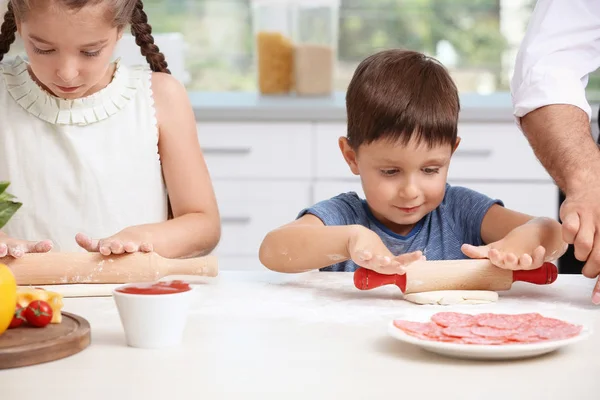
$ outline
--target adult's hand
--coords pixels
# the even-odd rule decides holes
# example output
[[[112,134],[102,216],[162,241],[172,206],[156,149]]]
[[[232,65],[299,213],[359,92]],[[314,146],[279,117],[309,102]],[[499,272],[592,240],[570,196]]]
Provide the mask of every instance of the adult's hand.
[[[560,207],[560,216],[562,224],[563,239],[568,243],[574,245],[574,252],[576,259],[585,263],[582,271],[583,275],[589,278],[597,278],[600,274],[600,178],[589,182],[586,187],[582,187],[567,194],[566,199]],[[594,304],[600,304],[600,278],[593,289],[592,300]]]

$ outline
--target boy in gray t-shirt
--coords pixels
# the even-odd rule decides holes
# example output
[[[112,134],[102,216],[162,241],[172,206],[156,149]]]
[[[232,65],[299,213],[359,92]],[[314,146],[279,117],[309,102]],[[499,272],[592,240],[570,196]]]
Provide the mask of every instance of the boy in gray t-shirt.
[[[354,271],[360,266],[387,274],[402,274],[407,264],[424,258],[432,260],[470,258],[489,258],[493,264],[506,269],[532,269],[540,267],[544,261],[555,260],[567,250],[558,221],[548,218],[535,218],[505,208],[502,202],[466,188],[449,186],[446,180],[451,157],[461,140],[457,135],[458,116],[460,108],[457,90],[445,68],[435,60],[417,52],[401,50],[387,50],[368,57],[358,67],[348,87],[346,101],[348,125],[347,136],[339,139],[341,152],[353,173],[360,176],[366,199],[362,199],[354,192],[343,193],[301,211],[295,221],[272,231],[265,237],[260,249],[260,260],[269,269],[284,272],[299,272],[317,269],[332,271]]]

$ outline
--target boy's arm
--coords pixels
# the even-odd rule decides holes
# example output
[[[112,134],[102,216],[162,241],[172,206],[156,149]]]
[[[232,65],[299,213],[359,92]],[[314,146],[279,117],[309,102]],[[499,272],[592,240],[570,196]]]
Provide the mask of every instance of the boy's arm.
[[[560,257],[566,250],[566,244],[562,239],[561,225],[558,221],[544,217],[533,217],[501,206],[496,204],[491,207],[483,218],[481,229],[481,235],[485,246],[475,247],[467,245],[463,248],[465,254],[473,258],[488,257],[496,264],[502,264],[514,265],[519,270],[519,264],[529,256],[535,268],[539,262],[554,260]],[[520,268],[529,268],[531,265],[521,265]]]
[[[348,244],[353,231],[357,230],[357,225],[337,226],[325,226],[319,218],[311,214],[306,214],[300,218],[268,233],[262,242],[259,253],[259,259],[264,266],[272,270],[280,272],[304,272],[321,268],[350,259]]]
[[[327,226],[317,217],[311,214],[306,214],[297,220],[270,232],[264,239],[259,252],[259,258],[262,264],[273,271],[292,273],[304,272],[321,268],[351,259],[358,265],[385,274],[403,274],[405,265],[421,259],[423,254],[419,251],[394,256],[385,245],[376,233],[361,225],[343,225]]]

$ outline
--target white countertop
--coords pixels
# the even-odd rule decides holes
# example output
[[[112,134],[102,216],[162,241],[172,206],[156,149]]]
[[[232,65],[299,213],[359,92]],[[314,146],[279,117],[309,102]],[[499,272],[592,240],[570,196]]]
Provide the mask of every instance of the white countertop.
[[[182,346],[168,350],[141,350],[127,347],[113,298],[66,298],[64,310],[84,316],[92,326],[92,344],[83,352],[61,360],[40,365],[0,371],[0,398],[14,400],[178,399],[371,399],[454,399],[469,400],[558,399],[597,400],[600,394],[600,307],[593,306],[589,300],[594,281],[575,275],[560,275],[556,283],[545,287],[516,283],[509,292],[502,292],[498,304],[481,306],[437,307],[445,311],[477,308],[477,312],[534,311],[587,324],[594,332],[591,338],[545,356],[519,361],[468,361],[445,358],[397,341],[386,334],[387,325],[392,318],[412,318],[419,313],[431,312],[433,306],[419,306],[403,301],[399,289],[390,286],[362,292],[353,287],[352,274],[315,272],[297,275],[284,275],[271,272],[222,272],[220,276],[195,287],[195,299]]]

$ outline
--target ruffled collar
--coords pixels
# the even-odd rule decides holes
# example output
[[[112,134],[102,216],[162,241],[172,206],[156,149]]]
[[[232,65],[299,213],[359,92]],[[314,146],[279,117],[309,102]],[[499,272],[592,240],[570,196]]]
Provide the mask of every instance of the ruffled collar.
[[[13,63],[0,63],[0,69],[10,95],[17,103],[31,114],[47,122],[58,125],[89,125],[103,120],[119,112],[134,96],[139,87],[140,80],[147,67],[127,68],[121,64],[120,59],[116,61],[117,64],[113,78],[107,87],[87,97],[71,100],[61,99],[49,93],[38,85],[31,77],[27,69],[28,63],[20,57],[16,57]]]

